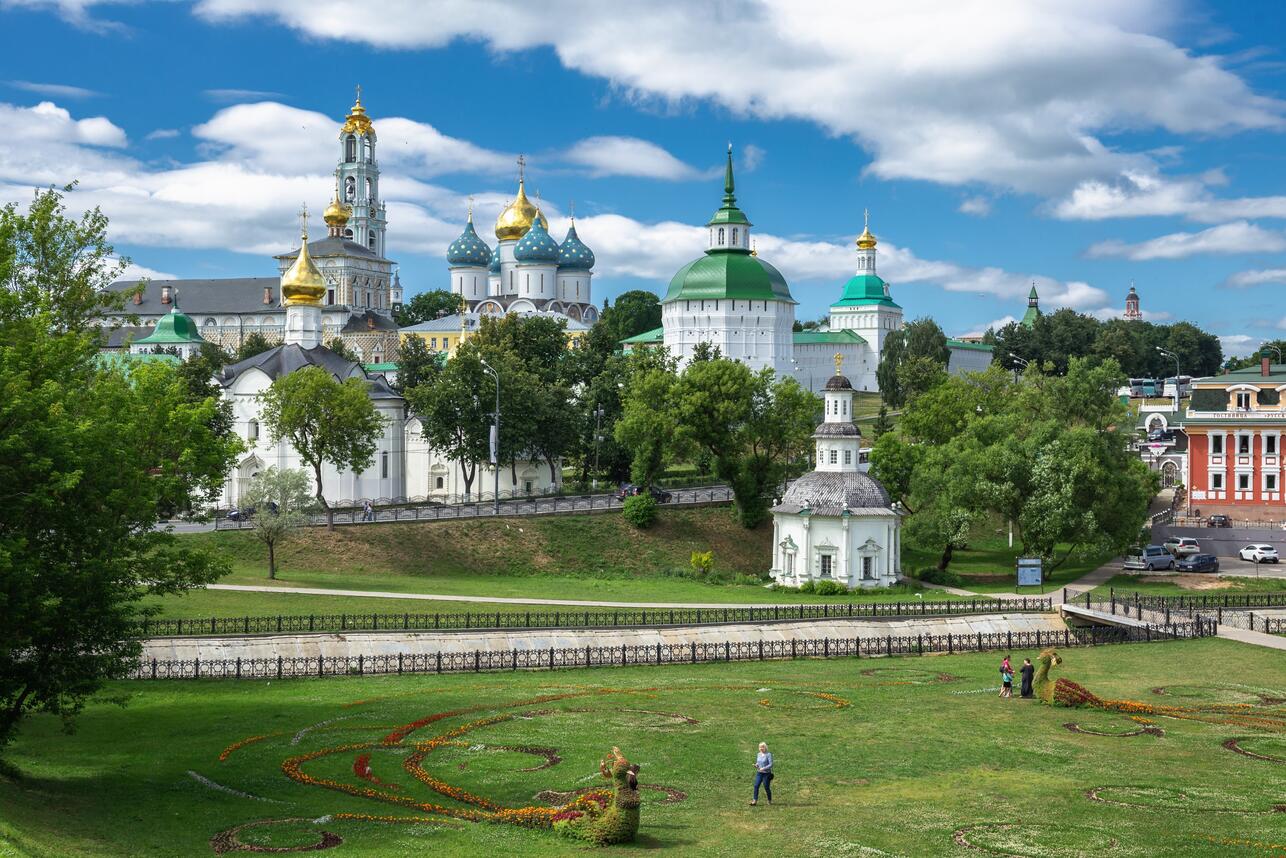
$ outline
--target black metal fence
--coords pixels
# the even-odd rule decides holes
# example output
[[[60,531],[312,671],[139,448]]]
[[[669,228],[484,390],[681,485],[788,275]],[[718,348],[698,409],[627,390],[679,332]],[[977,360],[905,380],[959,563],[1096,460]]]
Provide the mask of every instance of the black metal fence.
[[[1286,606],[1286,593],[1244,594],[1221,596],[1144,596],[1138,593],[1118,595],[1112,590],[1107,598],[1093,598],[1089,592],[1067,603],[1111,614],[1164,625],[1179,619],[1274,634],[1286,634],[1286,618],[1272,615],[1256,614],[1255,609],[1269,609]]]
[[[1003,613],[1047,613],[1054,610],[1050,598],[1024,597],[1020,599],[987,599],[896,602],[845,602],[754,607],[652,609],[461,612],[377,614],[361,613],[158,619],[145,620],[141,631],[144,637],[367,631],[482,629],[597,628],[753,623],[844,618],[898,618]]]
[[[492,517],[496,515],[496,501],[489,493],[482,501],[475,498],[450,498],[449,502],[427,499],[377,499],[368,515],[361,506],[349,506],[347,500],[333,504],[335,524],[349,524],[454,520]],[[500,516],[523,516],[601,512],[621,509],[623,502],[613,494],[551,495],[506,497],[502,491],[499,506]],[[733,499],[733,491],[724,485],[674,489],[665,506],[692,506],[728,502]],[[216,510],[214,523],[217,530],[247,529],[253,526],[250,521],[229,519],[225,510]],[[309,516],[309,525],[319,526],[327,523],[326,513],[315,513]]]
[[[1198,621],[1165,627],[1127,628],[1096,627],[1050,631],[777,640],[773,641],[663,644],[516,650],[476,650],[465,652],[407,653],[334,657],[290,657],[210,660],[142,661],[132,678],[145,679],[297,678],[334,676],[529,670],[610,666],[648,666],[809,658],[897,656],[1085,646],[1198,638],[1214,634],[1213,624]]]

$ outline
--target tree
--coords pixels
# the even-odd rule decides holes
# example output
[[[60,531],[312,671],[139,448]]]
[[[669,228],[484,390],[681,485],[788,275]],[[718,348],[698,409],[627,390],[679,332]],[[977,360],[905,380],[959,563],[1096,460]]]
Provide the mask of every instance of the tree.
[[[399,327],[406,327],[463,311],[463,297],[447,290],[438,289],[420,293],[412,297],[410,301],[394,308],[393,312],[395,320]]]
[[[275,549],[294,529],[307,524],[309,511],[313,505],[310,493],[309,475],[301,469],[280,469],[271,467],[255,475],[241,503],[256,509],[250,521],[252,533],[267,547],[269,564],[268,579],[275,579],[277,570]]]
[[[404,394],[408,390],[424,385],[432,384],[442,370],[443,355],[429,350],[422,337],[410,335],[403,340],[400,346],[397,367],[396,380],[391,386],[400,394]]]
[[[950,355],[946,336],[939,325],[931,318],[923,317],[906,324],[903,331],[908,359],[925,358],[932,360],[945,371],[949,365]]]
[[[641,290],[629,290],[618,296],[614,305],[605,310],[596,325],[600,324],[611,331],[614,343],[618,343],[622,340],[661,327],[662,323],[661,304],[656,295],[649,291]]]
[[[938,386],[948,377],[944,366],[928,356],[913,356],[906,359],[898,369],[898,386],[904,401],[909,402]]]
[[[355,363],[361,363],[359,358],[341,337],[334,337],[325,344],[327,348],[345,360]]]
[[[456,352],[433,384],[408,388],[406,395],[412,412],[421,419],[423,436],[431,446],[459,465],[464,479],[466,496],[470,493],[479,462],[485,461],[489,454],[489,431],[493,399],[484,390],[484,384],[488,389],[492,381],[484,373],[477,350],[467,341]]]
[[[699,363],[720,360],[722,357],[720,346],[711,343],[707,341],[701,341],[696,344],[693,350],[690,363]]]
[[[262,422],[266,427],[273,444],[285,438],[298,453],[302,461],[312,468],[315,480],[315,495],[319,505],[327,512],[327,529],[334,530],[333,510],[324,497],[322,471],[324,463],[330,463],[338,470],[363,471],[372,464],[377,442],[384,429],[384,420],[370,400],[364,380],[353,377],[340,381],[319,366],[308,366],[277,378],[260,396]]]
[[[893,427],[893,423],[888,414],[887,407],[881,403],[876,420],[872,423],[872,429],[875,440],[877,441],[886,434],[892,431]]]
[[[899,381],[898,371],[901,364],[906,359],[906,346],[903,331],[897,330],[891,332],[886,336],[876,371],[877,381],[882,401],[885,405],[899,409],[906,401]]]
[[[614,437],[631,455],[630,476],[634,483],[647,487],[653,485],[677,451],[676,437],[679,430],[674,418],[674,397],[679,383],[671,361],[644,368],[641,358],[636,372],[630,376],[624,398],[622,414],[614,429]]]
[[[77,220],[67,218],[59,191],[39,192],[25,213],[10,205],[0,210],[0,423],[0,665],[0,749],[10,743],[24,715],[39,710],[62,718],[67,726],[104,681],[126,677],[138,664],[143,619],[156,609],[143,605],[143,597],[175,593],[216,579],[229,570],[224,560],[181,543],[157,526],[163,510],[190,507],[217,492],[236,454],[239,442],[212,429],[216,404],[208,398],[195,401],[175,368],[161,364],[104,365],[99,359],[98,316],[124,310],[123,296],[108,289],[123,267],[106,240],[107,221],[96,209]]]
[[[744,527],[754,528],[767,516],[769,504],[784,475],[788,460],[810,442],[818,399],[792,379],[776,380],[771,369],[753,375],[741,362],[718,358],[689,364],[675,386],[673,415],[683,437],[711,456],[717,476],[732,486],[739,520]]]
[[[244,337],[236,352],[234,362],[242,361],[267,351],[273,347],[260,332],[252,332]]]

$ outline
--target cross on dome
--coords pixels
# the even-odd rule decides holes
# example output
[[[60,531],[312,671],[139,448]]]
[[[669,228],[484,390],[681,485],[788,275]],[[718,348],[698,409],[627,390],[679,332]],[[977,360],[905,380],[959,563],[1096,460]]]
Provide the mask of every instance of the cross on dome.
[[[298,214],[300,225],[301,235],[303,239],[307,240],[307,231],[308,215],[309,215],[306,202],[301,205],[301,209]]]
[[[843,357],[842,353],[836,352],[834,355],[835,375],[837,376],[842,375],[842,369]]]

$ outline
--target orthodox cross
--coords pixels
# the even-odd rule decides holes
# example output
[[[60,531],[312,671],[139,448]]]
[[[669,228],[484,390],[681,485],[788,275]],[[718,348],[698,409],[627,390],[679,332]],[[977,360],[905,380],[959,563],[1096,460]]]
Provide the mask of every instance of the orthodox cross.
[[[864,230],[869,230],[869,208],[864,208]]]
[[[525,156],[521,153],[517,158],[517,163],[519,167],[519,174],[520,182],[524,181],[525,171]]]
[[[306,202],[302,204],[300,212],[298,214],[300,222],[301,234],[306,240],[307,234],[308,212]]]
[[[361,92],[362,87],[359,83],[356,87],[356,101],[360,104]]]
[[[473,203],[474,199],[473,195],[468,195],[468,218],[471,223],[472,220]]]

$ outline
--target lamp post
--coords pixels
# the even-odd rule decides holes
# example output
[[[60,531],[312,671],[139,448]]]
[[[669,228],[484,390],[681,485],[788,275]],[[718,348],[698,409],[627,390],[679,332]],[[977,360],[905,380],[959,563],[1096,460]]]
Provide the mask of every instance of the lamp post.
[[[1019,356],[1012,352],[1008,352],[1008,357],[1019,365],[1014,368],[1015,376],[1015,383],[1017,383],[1019,371],[1020,368],[1025,371],[1028,366],[1030,361]]]
[[[495,515],[499,516],[499,451],[500,429],[500,384],[498,372],[485,361],[480,359],[481,364],[485,371],[494,378],[496,387],[495,409],[490,444],[491,463],[493,468],[493,507]]]
[[[1278,364],[1283,362],[1283,353],[1281,347],[1265,343],[1261,343],[1261,351],[1270,349],[1276,352]]]
[[[596,405],[594,413],[596,422],[595,424],[594,445],[594,476],[592,480],[592,489],[596,491],[597,487],[597,478],[600,466],[599,461],[599,445],[602,439],[601,430],[601,420],[605,413],[605,409],[601,405]]]
[[[1180,395],[1180,383],[1179,378],[1180,372],[1178,355],[1159,346],[1155,346],[1156,350],[1162,354],[1175,360],[1176,372],[1174,382],[1175,386],[1174,403],[1174,411],[1177,415],[1179,411]]]

